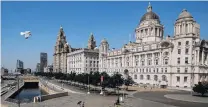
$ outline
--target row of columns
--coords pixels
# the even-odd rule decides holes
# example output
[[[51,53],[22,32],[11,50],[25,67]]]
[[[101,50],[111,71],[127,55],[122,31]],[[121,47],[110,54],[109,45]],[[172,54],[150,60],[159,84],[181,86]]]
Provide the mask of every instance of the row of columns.
[[[208,60],[207,55],[208,57],[208,52],[205,53],[204,47],[202,50],[201,60],[201,64],[203,64],[201,65],[208,64]]]
[[[158,59],[158,65],[164,64],[163,63],[162,52],[161,52],[159,57],[157,58],[156,57],[152,55],[152,57],[148,58],[147,55],[147,53],[144,58],[141,58],[141,56],[142,55],[137,55],[140,56],[140,58],[136,59],[135,57],[137,57],[133,55],[127,56],[126,57],[123,55],[121,57],[109,59],[105,61],[107,61],[107,65],[106,67],[108,68],[121,67],[121,63],[122,63],[122,67],[131,67],[136,66],[136,61],[140,62],[138,64],[140,67],[141,63],[141,59],[143,59],[144,59],[145,63],[145,65],[148,65],[148,60],[151,60],[151,65],[156,64],[154,63],[156,58],[157,59]],[[127,62],[129,63],[129,66],[127,66]],[[116,64],[116,59],[117,61],[117,67]],[[127,60],[127,57],[130,59]],[[101,65],[102,67],[104,66],[102,65]]]
[[[152,36],[150,35],[154,36],[157,36],[162,37],[163,33],[163,32],[162,28],[156,27],[151,27],[153,28],[148,28],[140,29],[137,34],[139,39],[140,38],[147,36]],[[147,29],[147,33],[146,35],[146,31]]]
[[[207,64],[208,65],[208,52],[206,52],[203,48],[202,51],[201,55],[200,55],[200,51],[198,50],[195,51],[195,54],[194,57],[195,57],[195,61],[194,62],[195,62],[195,65],[199,65],[201,64],[204,65],[204,64]],[[200,56],[202,57],[200,58]],[[200,60],[201,59],[201,60]]]
[[[191,23],[184,23],[176,24],[175,27],[174,31],[175,35],[184,34],[189,33],[193,33],[194,29],[193,31],[193,23],[189,22]]]

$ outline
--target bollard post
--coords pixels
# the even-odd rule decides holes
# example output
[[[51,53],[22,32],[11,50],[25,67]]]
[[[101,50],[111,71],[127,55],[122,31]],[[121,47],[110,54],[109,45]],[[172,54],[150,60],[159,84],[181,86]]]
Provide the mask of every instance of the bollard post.
[[[35,104],[35,98],[34,96],[33,101]]]

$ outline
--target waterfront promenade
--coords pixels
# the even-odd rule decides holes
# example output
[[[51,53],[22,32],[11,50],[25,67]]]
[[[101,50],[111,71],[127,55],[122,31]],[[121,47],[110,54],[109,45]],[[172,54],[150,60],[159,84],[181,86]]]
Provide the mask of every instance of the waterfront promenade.
[[[103,96],[98,93],[94,93],[91,91],[92,92],[88,95],[86,89],[77,88],[77,87],[66,84],[62,85],[62,83],[61,83],[56,80],[48,80],[44,78],[40,78],[40,82],[50,88],[60,92],[67,91],[69,94],[69,96],[59,97],[60,98],[55,98],[41,102],[33,103],[21,103],[21,107],[72,107],[80,107],[80,106],[76,104],[80,101],[84,102],[85,106],[83,107],[114,107],[114,104],[118,97],[114,95]],[[138,90],[133,92],[125,92],[129,94],[125,99],[123,104],[122,102],[120,107],[198,107],[198,106],[202,107],[206,107],[208,105],[206,104],[198,103],[194,103],[182,101],[179,101],[167,98],[164,96],[166,95],[179,93],[188,95],[190,93],[185,91],[170,90],[160,89],[162,90],[155,89],[151,89],[147,88],[147,89],[142,88],[138,88]],[[6,107],[18,107],[18,105],[14,103],[11,104],[7,103],[11,106],[3,106]],[[131,86],[130,89],[132,88]]]

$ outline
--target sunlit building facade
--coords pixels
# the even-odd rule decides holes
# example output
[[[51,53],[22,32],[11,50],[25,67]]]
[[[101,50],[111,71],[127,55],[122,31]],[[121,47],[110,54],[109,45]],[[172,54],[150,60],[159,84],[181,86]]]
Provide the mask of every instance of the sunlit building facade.
[[[135,42],[130,42],[124,46],[120,49],[109,50],[109,44],[106,39],[102,40],[99,47],[99,71],[102,72],[104,71],[110,74],[117,72],[123,74],[125,69],[129,70],[129,74],[135,82],[142,84],[149,84],[155,86],[159,86],[177,88],[191,89],[192,86],[200,81],[208,81],[208,41],[200,39],[200,25],[195,21],[193,17],[188,11],[184,9],[179,15],[177,19],[174,24],[174,32],[173,36],[167,36],[164,39],[164,27],[161,23],[159,16],[153,12],[151,4],[148,5],[147,11],[142,17],[139,24],[135,30]]]

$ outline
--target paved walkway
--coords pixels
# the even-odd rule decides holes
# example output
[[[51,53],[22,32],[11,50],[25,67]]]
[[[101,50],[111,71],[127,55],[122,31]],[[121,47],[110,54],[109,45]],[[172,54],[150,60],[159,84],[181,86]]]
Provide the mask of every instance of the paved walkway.
[[[122,103],[122,107],[178,107],[176,106],[170,105],[157,102],[146,100],[138,98],[131,97],[133,98],[129,98],[125,99],[124,103]]]
[[[58,98],[53,98],[55,99],[48,100],[41,102],[33,103],[21,104],[21,107],[80,107],[80,106],[76,104],[80,101],[86,102],[85,103],[85,107],[113,107],[113,105],[117,97],[113,96],[109,97],[105,97],[97,95],[78,94],[70,93],[69,92],[69,96],[62,97]],[[11,107],[19,107],[16,105]]]
[[[167,92],[139,92],[134,94],[134,97],[142,99],[156,102],[170,105],[181,107],[208,107],[208,103],[202,103],[190,102],[178,100],[175,100],[164,97],[165,95],[172,94],[190,95],[190,92],[182,91],[169,92],[165,91]]]
[[[47,85],[48,85],[55,88],[59,90],[61,90],[71,93],[83,94],[83,92],[75,89],[74,88],[69,86],[70,85],[64,85],[62,88],[62,84],[58,82],[57,82],[54,80],[48,80],[44,79],[43,81],[47,81]]]
[[[189,94],[166,94],[168,95],[164,95],[164,97],[175,100],[178,100],[191,102],[206,103],[208,103],[208,97],[205,97],[193,96]]]

